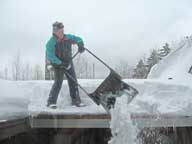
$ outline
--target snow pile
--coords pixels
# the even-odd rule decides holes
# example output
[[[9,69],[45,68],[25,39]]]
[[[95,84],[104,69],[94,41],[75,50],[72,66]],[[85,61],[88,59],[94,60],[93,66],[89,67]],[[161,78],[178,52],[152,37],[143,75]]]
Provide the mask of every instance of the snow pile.
[[[127,144],[127,143],[131,144],[135,144],[136,142],[137,132],[137,128],[133,123],[131,119],[130,107],[128,104],[128,96],[125,94],[120,97],[116,99],[115,108],[111,110],[111,119],[110,126],[112,134],[112,138],[109,142],[109,144]]]
[[[156,81],[147,81],[144,83],[145,87],[143,94],[140,95],[135,98],[130,105],[132,113],[138,113],[155,114],[159,115],[164,114],[169,114],[184,115],[188,115],[192,116],[192,106],[191,108],[192,103],[192,99],[191,94],[192,94],[192,90],[189,86],[185,85],[179,85],[174,83],[174,81],[163,82],[158,80]]]
[[[192,115],[192,106],[191,108],[192,100],[191,96],[192,92],[192,76],[189,72],[189,70],[192,65],[192,37],[189,37],[180,42],[175,49],[175,50],[159,63],[153,67],[148,77],[149,79],[144,82],[144,87],[142,92],[140,92],[140,96],[136,98],[132,105],[135,109],[132,111],[150,113],[155,112],[161,114],[169,113],[173,113],[179,115],[183,114],[184,115]]]
[[[190,68],[192,65],[192,37],[185,39],[179,43],[173,52],[164,59],[158,63],[158,64],[153,67],[148,77],[150,79],[155,79],[153,78],[164,80],[174,80],[177,84],[182,83],[191,85],[192,76],[189,72],[188,74]]]
[[[1,120],[13,119],[21,117],[21,116],[24,117],[28,115],[28,110],[27,110],[29,102],[29,99],[27,94],[25,90],[19,86],[17,82],[8,81],[2,80],[0,80],[0,116],[0,120],[3,121]]]

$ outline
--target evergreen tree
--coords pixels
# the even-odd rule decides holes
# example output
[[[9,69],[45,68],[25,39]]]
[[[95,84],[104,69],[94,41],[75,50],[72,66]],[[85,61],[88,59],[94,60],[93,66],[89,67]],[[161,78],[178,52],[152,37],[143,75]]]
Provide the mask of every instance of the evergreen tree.
[[[131,70],[131,68],[128,63],[128,62],[124,60],[120,60],[118,64],[115,68],[115,72],[116,71],[120,74],[122,78],[128,78],[132,77],[132,74],[131,74],[133,70],[132,68]]]
[[[171,48],[170,48],[168,43],[165,43],[165,44],[162,49],[159,50],[158,53],[160,59],[161,59],[166,56],[171,52]]]
[[[158,63],[160,59],[159,56],[158,51],[155,49],[153,49],[148,59],[147,59],[148,73],[154,65]]]
[[[143,61],[144,60],[140,60],[137,65],[135,69],[134,68],[134,73],[133,77],[136,78],[141,79],[146,78],[148,73],[147,68]]]

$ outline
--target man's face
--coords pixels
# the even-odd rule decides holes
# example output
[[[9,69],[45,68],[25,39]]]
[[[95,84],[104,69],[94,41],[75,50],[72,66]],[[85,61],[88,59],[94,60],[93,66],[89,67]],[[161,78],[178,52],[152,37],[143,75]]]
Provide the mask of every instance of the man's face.
[[[55,33],[56,36],[60,39],[62,39],[64,36],[64,29],[61,29],[56,32]]]

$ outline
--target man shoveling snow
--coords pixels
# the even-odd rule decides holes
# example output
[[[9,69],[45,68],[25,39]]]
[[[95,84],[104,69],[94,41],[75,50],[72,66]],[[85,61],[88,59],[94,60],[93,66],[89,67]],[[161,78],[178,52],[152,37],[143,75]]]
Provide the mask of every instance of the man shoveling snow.
[[[73,35],[65,34],[63,29],[64,27],[62,23],[56,22],[53,25],[53,35],[46,45],[47,50],[46,52],[48,60],[50,61],[54,69],[55,75],[55,80],[49,95],[47,106],[52,108],[56,108],[56,103],[58,95],[62,85],[64,73],[66,76],[68,81],[70,93],[72,100],[72,105],[75,105],[79,107],[84,106],[81,102],[79,95],[78,85],[97,105],[101,104],[109,113],[110,110],[114,105],[116,99],[119,95],[119,94],[125,90],[129,94],[129,98],[132,99],[139,93],[136,89],[122,81],[122,80],[121,76],[112,69],[112,68],[99,58],[93,53],[91,51],[84,47],[83,40],[79,37]],[[110,74],[109,75],[99,86],[93,93],[88,93],[83,87],[78,84],[76,77],[72,60],[74,56],[72,58],[72,52],[71,48],[72,44],[77,44],[78,46],[78,52],[83,53],[85,50],[94,57],[101,63],[110,70]]]
[[[83,40],[79,37],[69,34],[64,34],[64,25],[60,22],[55,22],[53,25],[53,34],[49,40],[46,45],[46,55],[52,66],[54,70],[55,78],[54,83],[51,89],[48,100],[47,101],[47,106],[51,108],[56,108],[56,104],[59,93],[63,82],[64,74],[65,74],[68,81],[69,88],[70,94],[72,101],[72,105],[79,106],[77,107],[83,106],[79,94],[78,86],[76,82],[74,81],[77,81],[76,74],[74,68],[74,66],[72,60],[72,44],[77,44],[78,46],[78,52],[82,53],[85,50]]]

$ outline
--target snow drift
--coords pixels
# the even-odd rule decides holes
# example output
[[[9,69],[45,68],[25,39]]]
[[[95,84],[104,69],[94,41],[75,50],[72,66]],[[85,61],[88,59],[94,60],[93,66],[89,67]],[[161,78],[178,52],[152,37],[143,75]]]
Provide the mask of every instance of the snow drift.
[[[190,69],[192,65],[192,37],[182,40],[176,47],[175,47],[173,52],[171,53],[165,58],[152,68],[152,69],[149,75],[148,76],[149,79],[154,79],[169,80],[173,80],[177,83],[179,84],[182,83],[191,85],[190,81],[192,80],[192,76],[189,72]]]
[[[138,97],[134,100],[132,104],[133,112],[137,112],[140,110],[148,113],[156,111],[158,113],[164,114],[165,113],[172,113],[179,114],[192,115],[190,106],[192,102],[192,85],[191,80],[192,82],[192,76],[189,72],[192,65],[192,38],[187,38],[181,42],[175,47],[173,52],[168,55],[168,56],[153,67],[148,77],[148,80],[145,80],[143,90]]]

